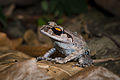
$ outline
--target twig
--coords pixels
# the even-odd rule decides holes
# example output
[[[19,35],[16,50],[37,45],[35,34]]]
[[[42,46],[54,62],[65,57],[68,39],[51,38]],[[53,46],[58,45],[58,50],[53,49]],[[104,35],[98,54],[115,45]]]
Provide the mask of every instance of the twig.
[[[86,21],[84,21],[83,24],[84,29],[87,34],[90,34],[90,30],[89,32],[88,27]]]
[[[120,44],[112,37],[107,34],[104,33],[103,35],[104,35],[110,39],[115,43],[118,48],[120,48]]]
[[[11,4],[7,10],[6,9],[5,16],[9,17],[10,16],[11,16],[15,8],[15,4]]]
[[[120,57],[116,57],[118,58],[111,58],[99,59],[93,60],[94,63],[97,63],[110,61],[116,61],[120,60]]]

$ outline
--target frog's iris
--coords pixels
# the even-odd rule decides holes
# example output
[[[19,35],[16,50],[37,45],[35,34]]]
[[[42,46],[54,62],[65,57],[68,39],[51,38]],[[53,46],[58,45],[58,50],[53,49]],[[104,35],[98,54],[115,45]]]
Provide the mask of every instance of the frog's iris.
[[[59,28],[54,28],[58,31],[63,31]]]
[[[59,35],[61,35],[63,32],[61,28],[57,27],[53,27],[52,30],[54,33],[54,34]]]

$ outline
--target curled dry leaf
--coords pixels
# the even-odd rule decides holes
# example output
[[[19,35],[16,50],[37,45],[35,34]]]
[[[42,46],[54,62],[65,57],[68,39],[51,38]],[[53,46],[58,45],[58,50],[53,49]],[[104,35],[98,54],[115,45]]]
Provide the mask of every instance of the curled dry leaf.
[[[96,66],[92,67],[85,68],[77,73],[78,74],[73,75],[69,80],[120,80],[120,77],[119,77],[115,74],[103,67],[94,67]]]
[[[38,68],[36,63],[36,59],[34,58],[32,58],[32,59],[21,62],[19,62],[13,65],[7,69],[2,72],[1,71],[0,77],[1,75],[0,80],[49,80],[47,79],[51,80],[49,79],[53,80],[52,77],[51,77],[47,74],[46,73],[46,69]]]
[[[20,62],[25,60],[31,58],[31,57],[21,52],[12,50],[7,50],[3,51],[0,51],[0,71],[3,71],[10,67],[12,65],[16,63],[16,62]]]
[[[4,33],[0,32],[0,45],[2,48],[5,47],[10,48],[12,44],[10,40],[10,38],[9,40],[6,34],[7,33]],[[0,49],[1,49],[1,48],[0,47]]]
[[[25,45],[27,46],[23,45],[25,46],[19,46],[15,49],[18,50],[27,54],[31,56],[38,57],[39,56],[43,56],[44,53],[48,51],[51,47],[47,45],[37,46]]]
[[[4,33],[0,32],[0,51],[9,50],[10,49],[14,49],[18,46],[21,45],[21,44],[23,40],[22,38],[18,38],[18,39],[11,40],[8,38],[6,33]]]
[[[27,30],[24,35],[24,39],[27,44],[30,45],[40,45],[40,42],[39,42],[36,34],[34,34],[36,33],[31,30]]]
[[[22,44],[23,40],[22,38],[19,38],[11,40],[12,44],[11,46],[13,50],[14,49],[15,49]]]

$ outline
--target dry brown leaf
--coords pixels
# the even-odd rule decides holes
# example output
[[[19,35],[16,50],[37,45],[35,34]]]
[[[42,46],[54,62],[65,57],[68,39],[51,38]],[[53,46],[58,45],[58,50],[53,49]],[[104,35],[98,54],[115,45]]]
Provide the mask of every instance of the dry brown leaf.
[[[49,61],[46,61],[42,60],[44,61],[40,61],[36,64],[38,64],[38,67],[47,69],[49,71],[47,73],[53,77],[54,78],[56,79],[54,80],[66,80],[73,75],[79,71],[83,69],[84,68],[82,68],[75,66],[74,67],[72,66],[76,63],[72,62],[71,62],[64,64],[55,64]]]
[[[23,40],[22,38],[19,38],[11,40],[12,46],[11,44],[12,49],[15,49],[22,44]]]
[[[4,33],[0,32],[0,51],[9,50],[10,49],[14,49],[18,46],[22,44],[23,40],[22,38],[18,38],[18,39],[11,40],[8,38],[6,33]]]
[[[21,52],[12,50],[7,50],[5,51],[0,51],[0,71],[3,71],[10,66],[16,63],[16,62],[20,62],[25,60],[31,58],[31,57]]]
[[[31,30],[27,30],[24,35],[24,39],[27,44],[30,45],[40,45],[40,42],[39,42],[36,34],[34,34],[36,33]]]
[[[84,69],[80,71],[76,74],[69,78],[71,79],[68,80],[120,80],[120,77],[119,77],[115,74],[103,67],[99,67],[91,66],[93,67],[84,68]]]
[[[7,33],[4,33],[0,32],[0,46],[5,47],[6,47],[10,48],[12,44],[10,40],[8,38],[6,34]]]
[[[1,72],[0,75],[0,77],[1,75],[0,80],[49,80],[47,79],[51,80],[49,79],[53,80],[53,78],[47,74],[47,70],[42,68],[38,68],[37,63],[36,65],[36,60],[37,59],[33,58],[32,59],[21,62],[19,62],[13,65],[7,69]]]
[[[38,57],[39,56],[43,56],[43,54],[44,54],[52,47],[50,45],[46,45],[38,46],[33,46],[27,45],[29,46],[25,45],[27,46],[19,46],[15,49],[18,50],[27,54],[31,56]]]

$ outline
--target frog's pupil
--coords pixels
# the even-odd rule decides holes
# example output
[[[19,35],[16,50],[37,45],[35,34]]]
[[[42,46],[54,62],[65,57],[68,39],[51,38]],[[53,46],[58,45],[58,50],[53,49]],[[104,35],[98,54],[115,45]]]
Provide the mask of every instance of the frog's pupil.
[[[62,34],[62,30],[60,31],[61,30],[56,30],[56,28],[52,28],[52,31],[55,33],[53,34],[60,35]],[[58,27],[58,29],[59,29],[59,28]]]

